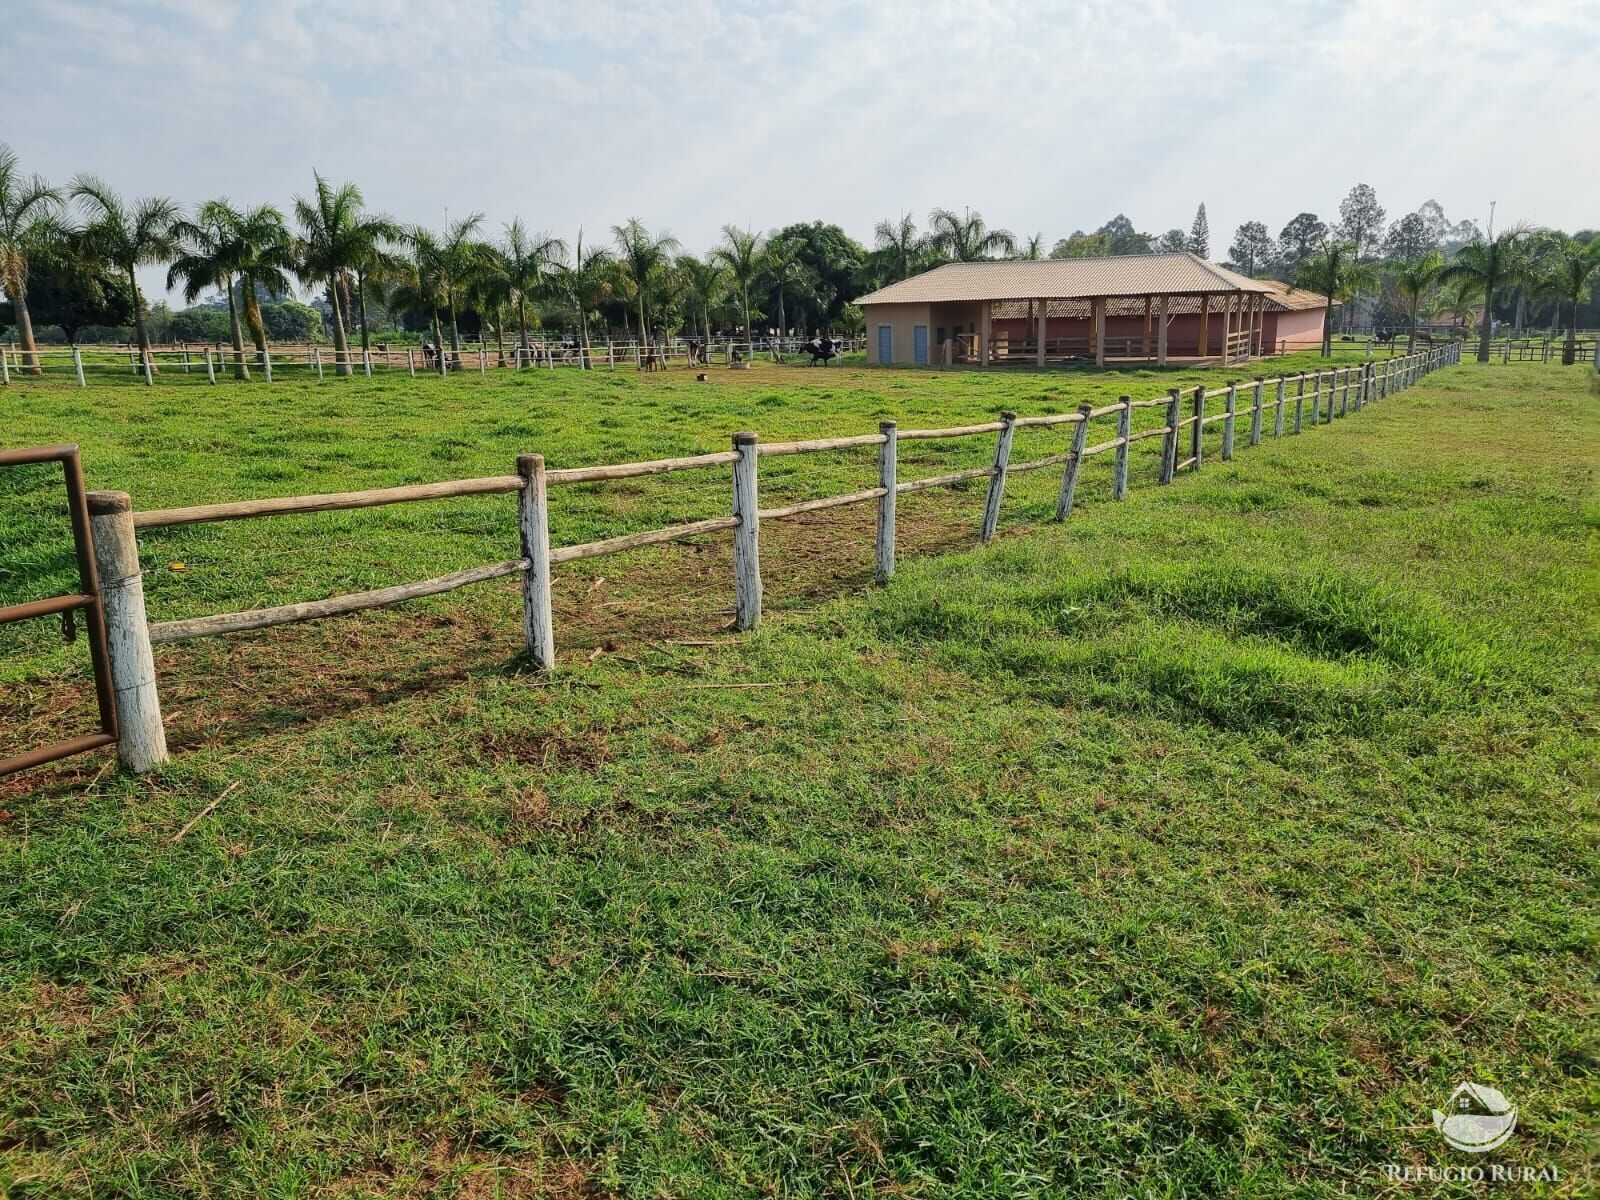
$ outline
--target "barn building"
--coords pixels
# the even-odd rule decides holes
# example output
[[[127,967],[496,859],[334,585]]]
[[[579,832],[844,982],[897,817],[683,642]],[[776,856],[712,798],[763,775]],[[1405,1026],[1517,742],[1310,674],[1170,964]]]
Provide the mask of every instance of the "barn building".
[[[1292,337],[1294,348],[1320,338],[1327,311],[1326,298],[1271,282],[1252,279],[1185,252],[1057,260],[999,260],[946,264],[857,299],[865,317],[868,363],[981,366],[1092,361],[1100,365],[1225,363],[1284,351],[1284,338]]]

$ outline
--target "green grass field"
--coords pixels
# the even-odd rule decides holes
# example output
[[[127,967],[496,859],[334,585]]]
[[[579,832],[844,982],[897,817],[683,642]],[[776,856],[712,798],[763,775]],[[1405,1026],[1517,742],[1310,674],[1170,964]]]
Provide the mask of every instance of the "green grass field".
[[[904,558],[890,587],[871,587],[871,511],[851,508],[762,529],[769,621],[756,635],[729,635],[730,557],[719,539],[575,565],[556,578],[558,675],[524,669],[516,586],[489,586],[396,610],[157,650],[174,760],[150,779],[125,779],[93,755],[0,782],[0,1195],[93,1196],[1159,1197],[1480,1194],[1473,1185],[1388,1184],[1386,1165],[1472,1165],[1438,1139],[1429,1116],[1463,1078],[1498,1086],[1520,1106],[1517,1132],[1491,1161],[1560,1171],[1518,1194],[1580,1196],[1594,1190],[1597,687],[1600,683],[1600,413],[1586,371],[1500,364],[1455,368],[1335,424],[1251,449],[1157,489],[1151,438],[1125,504],[1109,501],[1109,455],[1085,471],[1072,520],[1053,526],[1054,471],[1014,479],[995,545],[975,545],[982,489],[902,498]],[[125,488],[144,507],[507,472],[517,451],[541,450],[555,467],[723,448],[738,427],[776,439],[1054,411],[1220,374],[941,373],[764,368],[742,373],[507,378],[0,393],[7,443],[80,441],[91,486]],[[500,497],[190,528],[142,539],[152,618],[187,616],[423,577],[514,553],[514,503]],[[44,624],[0,646],[0,752],[75,730],[90,719],[82,652]],[[552,499],[557,544],[727,511],[725,474],[559,489]],[[48,474],[0,474],[0,603],[70,586]],[[762,461],[763,504],[871,485],[871,453]],[[904,478],[985,462],[986,437],[902,454]],[[1064,433],[1018,433],[1018,458],[1063,450]]]

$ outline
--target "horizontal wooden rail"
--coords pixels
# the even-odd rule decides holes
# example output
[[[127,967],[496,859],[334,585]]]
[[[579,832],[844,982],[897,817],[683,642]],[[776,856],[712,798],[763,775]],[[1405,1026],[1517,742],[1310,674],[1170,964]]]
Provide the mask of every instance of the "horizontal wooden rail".
[[[740,522],[737,517],[720,517],[611,538],[598,541],[551,549],[549,557],[552,565],[602,556],[736,527]]]
[[[149,627],[149,640],[156,644],[245,631],[360,611],[447,592],[469,585],[523,572],[529,565],[526,557],[465,570],[426,580],[320,600],[183,620],[153,623]]]
[[[133,520],[136,529],[144,529],[295,513],[345,510],[471,495],[506,493],[519,491],[523,483],[518,476],[511,475],[403,486],[363,491],[252,500],[159,510],[134,511]]]
[[[783,507],[758,510],[759,519],[764,520],[786,518],[810,512],[855,504],[877,499],[887,494],[887,488],[877,487],[852,493],[797,502]]]
[[[992,476],[995,472],[994,467],[981,467],[956,472],[944,475],[896,484],[896,493],[914,492],[944,486],[948,486],[964,481]]]
[[[1071,450],[1040,459],[1018,464],[1009,464],[1007,470],[1009,474],[1024,473],[1056,465],[1060,465],[1072,460],[1075,456]]]
[[[1003,426],[1002,422],[997,421],[975,425],[942,429],[912,430],[899,431],[898,436],[899,441],[916,440],[928,440],[960,437],[999,432]]]
[[[1018,417],[1014,423],[1014,427],[1038,427],[1080,422],[1084,420],[1084,414],[1077,412],[1062,414],[1050,414],[1028,417]]]
[[[546,474],[547,482],[551,484],[590,482],[640,477],[682,470],[733,464],[739,457],[736,452],[726,451],[699,455],[623,464],[549,470]]]
[[[1083,456],[1087,457],[1115,449],[1124,443],[1124,439],[1119,437],[1087,447],[1082,452]]]
[[[777,456],[803,453],[832,451],[849,448],[882,445],[887,440],[882,433],[779,443],[757,443],[758,456]]]

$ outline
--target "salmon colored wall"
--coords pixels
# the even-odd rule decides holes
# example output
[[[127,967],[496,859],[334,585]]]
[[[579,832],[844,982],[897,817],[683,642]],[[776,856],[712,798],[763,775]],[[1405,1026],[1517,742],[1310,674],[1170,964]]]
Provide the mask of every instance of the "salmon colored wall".
[[[1327,309],[1315,309],[1267,314],[1267,335],[1272,341],[1271,352],[1275,353],[1320,346],[1323,335]]]

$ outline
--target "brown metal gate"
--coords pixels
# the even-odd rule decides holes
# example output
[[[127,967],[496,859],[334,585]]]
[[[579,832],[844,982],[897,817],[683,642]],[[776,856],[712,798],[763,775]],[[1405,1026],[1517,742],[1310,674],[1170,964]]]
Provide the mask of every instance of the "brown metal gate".
[[[118,731],[114,697],[109,668],[105,620],[92,545],[81,464],[76,444],[0,451],[0,468],[59,461],[63,467],[80,584],[80,592],[0,607],[0,624],[59,614],[83,613],[87,627],[99,713],[99,731],[34,749],[0,760],[0,776],[118,742]]]

